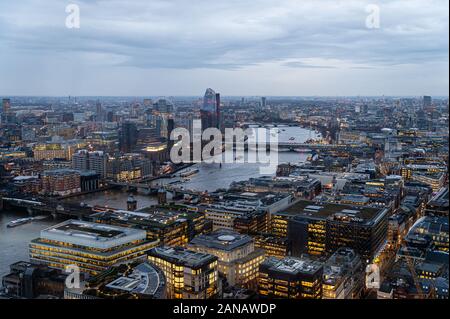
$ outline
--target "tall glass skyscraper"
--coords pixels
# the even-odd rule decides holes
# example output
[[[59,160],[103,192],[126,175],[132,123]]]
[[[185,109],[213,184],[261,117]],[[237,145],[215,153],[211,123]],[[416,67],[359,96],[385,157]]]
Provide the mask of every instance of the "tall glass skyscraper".
[[[210,88],[208,88],[205,93],[203,100],[203,105],[200,111],[201,115],[202,128],[203,130],[214,127],[218,127],[218,116],[219,110],[218,103],[220,103],[220,95]]]
[[[205,93],[203,100],[203,104],[202,111],[205,111],[215,113],[216,107],[216,95],[215,91],[210,88],[208,88]]]

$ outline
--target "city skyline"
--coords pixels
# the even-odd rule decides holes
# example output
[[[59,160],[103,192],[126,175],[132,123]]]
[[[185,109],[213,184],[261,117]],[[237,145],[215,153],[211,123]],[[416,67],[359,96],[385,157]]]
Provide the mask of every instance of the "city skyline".
[[[0,279],[0,302],[11,300],[16,308],[19,300],[73,300],[90,306],[107,299],[118,305],[126,300],[142,300],[122,309],[126,318],[139,304],[172,317],[257,316],[282,317],[293,313],[308,300],[335,301],[329,312],[336,316],[339,304],[349,300],[391,305],[400,300],[433,300],[433,306],[448,299],[449,273],[449,0],[177,0],[24,0],[0,2]]]
[[[363,98],[379,98],[394,99],[398,98],[413,99],[421,99],[425,96],[430,96],[434,99],[447,99],[450,95],[372,95],[298,95],[266,95],[262,94],[260,95],[224,95],[220,98],[231,99],[238,99],[242,98],[255,99],[267,98],[282,99],[286,98],[293,99],[308,99],[312,98],[331,99],[343,99],[348,98],[352,99]],[[141,98],[160,99],[181,98],[202,99],[204,95],[200,94],[184,95],[177,95],[173,94],[161,95],[67,95],[17,95],[5,94],[0,96],[3,98],[47,98],[54,99],[52,98],[83,99],[91,99],[98,98],[96,99],[109,98]]]
[[[448,2],[439,0],[389,1],[346,1],[340,4],[333,1],[285,1],[276,4],[272,1],[261,1],[256,5],[249,1],[213,2],[198,1],[192,7],[180,1],[138,1],[117,1],[108,5],[103,2],[74,1],[80,8],[80,28],[68,29],[65,24],[67,4],[49,1],[39,6],[33,1],[0,4],[0,25],[5,32],[0,36],[0,70],[7,75],[0,79],[0,94],[11,96],[139,96],[155,95],[196,96],[206,87],[218,88],[223,96],[417,96],[425,95],[448,96]],[[371,14],[370,4],[379,5],[380,27],[368,28],[365,22]],[[186,12],[182,17],[177,12]]]

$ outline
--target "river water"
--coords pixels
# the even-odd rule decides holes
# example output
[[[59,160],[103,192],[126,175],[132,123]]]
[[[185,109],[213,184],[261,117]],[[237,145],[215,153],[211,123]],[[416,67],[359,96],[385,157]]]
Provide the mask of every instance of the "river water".
[[[10,212],[0,211],[0,277],[8,273],[9,265],[20,260],[28,260],[28,243],[33,239],[39,237],[40,231],[57,223],[63,220],[53,220],[51,217],[45,220],[36,221],[13,228],[6,228],[7,223],[15,219],[27,216],[16,212]],[[191,166],[200,171],[186,180],[178,184],[186,189],[192,189],[211,192],[220,188],[226,188],[234,181],[239,181],[246,180],[252,177],[262,176],[260,169],[261,166],[267,166],[267,164],[245,163],[225,163],[220,167],[219,163],[207,164],[202,163]],[[106,206],[119,209],[126,209],[126,203],[128,196],[127,192],[116,190],[109,190],[101,192],[85,195],[70,199],[72,201],[79,202],[83,202],[90,205],[95,205]],[[309,139],[318,137],[318,135],[313,131],[297,127],[280,127],[279,136],[279,141],[303,142]],[[278,157],[278,163],[288,162],[293,163],[304,162],[309,154],[290,152],[279,152]],[[133,195],[137,201],[138,209],[156,204],[158,200],[154,197],[142,194]],[[161,183],[178,182],[180,178],[166,179]]]

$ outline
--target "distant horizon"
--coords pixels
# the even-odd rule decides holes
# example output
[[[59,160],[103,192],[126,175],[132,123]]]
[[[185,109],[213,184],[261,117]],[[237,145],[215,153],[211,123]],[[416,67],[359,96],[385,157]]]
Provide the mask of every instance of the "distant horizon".
[[[449,98],[449,95],[432,95],[428,94],[420,95],[221,95],[221,98],[263,98],[261,97],[270,98],[421,98],[424,96],[430,96],[433,98],[437,98],[442,99]],[[70,98],[140,98],[202,98],[204,95],[175,95],[171,94],[167,95],[6,95],[0,94],[0,98]]]

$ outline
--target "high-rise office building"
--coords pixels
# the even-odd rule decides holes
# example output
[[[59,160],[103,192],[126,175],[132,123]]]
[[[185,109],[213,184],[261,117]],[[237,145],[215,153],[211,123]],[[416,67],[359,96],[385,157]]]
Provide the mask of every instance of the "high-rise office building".
[[[217,110],[218,106],[217,101],[217,96],[214,90],[208,88],[205,93],[203,100],[203,104],[201,110],[200,110],[202,130],[204,130],[208,128],[217,127]],[[220,97],[219,102],[220,104]]]
[[[89,170],[89,152],[86,150],[80,150],[72,155],[72,168],[78,170],[82,171],[85,170]]]
[[[92,152],[89,152],[89,169],[95,171],[101,178],[105,178],[107,173],[107,156],[104,152],[100,151],[96,151]]]
[[[202,110],[200,111],[201,121],[201,127],[203,131],[209,128],[211,128],[215,127],[215,118],[214,113],[208,111]]]
[[[72,156],[72,168],[78,170],[82,171],[89,170],[95,171],[101,178],[105,178],[107,171],[107,157],[105,153],[101,151],[89,152],[86,150],[80,150]]]
[[[203,234],[196,237],[189,243],[188,248],[199,252],[208,253],[219,257],[218,264],[219,273],[223,275],[231,286],[238,286],[252,289],[256,289],[256,284],[259,265],[264,261],[264,251],[260,249],[255,249],[255,244],[252,237],[232,231],[226,230],[219,230],[209,234]]]
[[[216,108],[216,93],[213,89],[209,88],[208,88],[205,93],[203,100],[203,105],[202,110],[210,112],[215,112]]]
[[[100,122],[104,120],[104,110],[103,112],[102,104],[98,101],[96,104],[96,120]]]
[[[108,111],[106,115],[106,118],[107,122],[113,122],[114,118],[114,112],[112,111]]]
[[[12,123],[16,122],[15,115],[10,113],[10,99],[4,98],[3,101],[2,106],[1,123],[4,124]]]
[[[2,102],[2,108],[3,114],[5,114],[9,112],[11,107],[10,103],[10,99],[8,98],[4,98]]]
[[[287,257],[283,259],[279,259],[274,257],[269,257],[260,265],[258,281],[258,293],[261,297],[266,298],[304,299],[322,299],[322,283],[323,267],[322,263],[310,259],[306,257],[299,258]]]
[[[423,96],[423,108],[426,109],[430,107],[431,107],[432,103],[432,97],[430,96]]]
[[[170,299],[208,299],[216,297],[219,292],[219,286],[217,262],[217,257],[209,254],[191,251],[183,248],[161,247],[156,247],[147,252],[149,261],[161,269],[166,277],[167,283],[167,297]]]
[[[371,262],[382,247],[387,236],[389,208],[374,208],[363,206],[340,205],[328,203],[318,204],[308,201],[299,201],[288,208],[272,214],[272,234],[281,237],[288,237],[292,242],[292,254],[297,257],[304,253],[319,256],[323,256],[334,253],[338,249],[342,247],[352,248],[363,258],[365,263]]]
[[[121,156],[114,157],[108,158],[107,169],[107,177],[117,181],[130,181],[135,179],[146,178],[152,176],[153,169],[151,159],[145,158],[143,154],[135,153],[128,153]]]
[[[261,100],[261,105],[264,110],[266,107],[266,97],[262,97]]]
[[[169,129],[170,122],[173,118],[174,114],[174,105],[169,101],[165,99],[158,99],[153,105],[153,110],[147,115],[148,121],[151,127],[155,128],[158,135],[163,138],[169,139],[171,130],[174,128]]]
[[[137,142],[137,138],[138,132],[136,124],[131,122],[124,122],[122,124],[119,136],[120,151],[125,153],[129,153],[133,152],[133,151],[136,146]]]
[[[216,121],[217,127],[219,130],[223,130],[222,126],[222,122],[221,117],[222,116],[221,111],[221,102],[220,93],[216,93]]]
[[[364,285],[365,270],[362,262],[359,256],[353,249],[345,248],[340,248],[327,260],[324,266],[323,279],[323,299],[359,299],[361,295]]]

